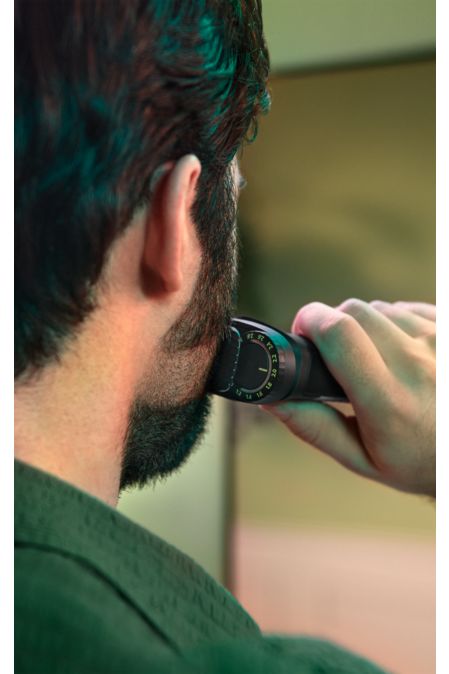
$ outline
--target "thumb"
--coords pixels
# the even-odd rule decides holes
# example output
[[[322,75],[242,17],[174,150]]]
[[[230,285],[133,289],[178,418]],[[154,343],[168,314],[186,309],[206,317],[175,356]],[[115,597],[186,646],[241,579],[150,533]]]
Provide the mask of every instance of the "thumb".
[[[374,479],[378,478],[378,472],[369,457],[363,445],[355,416],[347,417],[337,410],[325,404],[316,402],[290,402],[273,405],[259,405],[260,408],[278,418],[294,435],[330,456],[347,468],[360,475]]]

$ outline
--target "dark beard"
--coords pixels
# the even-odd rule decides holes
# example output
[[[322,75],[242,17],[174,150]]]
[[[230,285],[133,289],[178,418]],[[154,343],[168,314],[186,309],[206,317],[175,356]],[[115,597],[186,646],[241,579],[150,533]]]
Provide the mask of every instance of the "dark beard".
[[[159,355],[155,360],[151,381],[142,393],[136,399],[130,411],[123,458],[120,486],[121,490],[135,485],[142,486],[168,475],[183,465],[205,430],[211,406],[211,396],[206,393],[207,383],[214,359],[231,318],[236,291],[237,246],[235,226],[236,204],[235,194],[227,182],[221,196],[222,208],[215,206],[214,218],[219,212],[224,220],[214,226],[220,229],[220,236],[213,237],[207,246],[203,246],[203,260],[198,281],[189,305],[163,339]]]
[[[211,404],[210,394],[204,397],[178,406],[158,408],[139,402],[135,403],[130,417],[126,451],[122,468],[120,490],[134,485],[145,486],[149,481],[165,477],[182,466],[191,452],[192,448],[205,432]]]

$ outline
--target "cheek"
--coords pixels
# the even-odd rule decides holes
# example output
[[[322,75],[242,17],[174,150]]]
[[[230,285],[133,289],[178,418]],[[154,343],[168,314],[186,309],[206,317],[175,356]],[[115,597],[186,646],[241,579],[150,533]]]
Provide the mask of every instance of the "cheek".
[[[139,398],[151,405],[158,407],[164,407],[186,403],[204,396],[206,384],[215,354],[218,347],[218,339],[212,343],[170,354],[160,351],[154,361],[148,373],[142,378],[138,393]]]
[[[179,360],[175,357],[170,365],[177,379],[177,383],[176,387],[179,392],[178,402],[186,402],[194,398],[204,396],[205,387],[217,348],[219,341],[215,338],[210,344],[201,345],[191,350],[179,353]]]

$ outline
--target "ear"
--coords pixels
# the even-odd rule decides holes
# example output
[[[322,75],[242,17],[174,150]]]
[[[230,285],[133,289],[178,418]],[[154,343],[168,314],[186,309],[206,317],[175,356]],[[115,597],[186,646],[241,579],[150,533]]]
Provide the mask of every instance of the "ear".
[[[177,161],[164,164],[157,172],[146,226],[143,257],[143,271],[147,292],[158,293],[163,292],[174,293],[182,287],[187,269],[191,268],[195,257],[199,255],[197,235],[191,215],[191,210],[195,200],[197,183],[201,170],[201,165],[196,155],[186,155]]]

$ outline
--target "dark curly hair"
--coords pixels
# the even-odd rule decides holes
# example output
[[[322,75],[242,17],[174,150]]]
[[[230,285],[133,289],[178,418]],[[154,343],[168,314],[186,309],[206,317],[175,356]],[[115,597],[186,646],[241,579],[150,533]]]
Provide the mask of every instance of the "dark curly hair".
[[[15,51],[15,375],[27,374],[58,358],[64,343],[95,306],[95,286],[100,277],[110,245],[130,222],[137,209],[149,200],[149,188],[154,170],[166,161],[194,152],[203,164],[193,213],[204,252],[213,258],[216,240],[226,235],[220,231],[213,205],[220,202],[230,162],[245,139],[254,139],[257,129],[256,116],[270,105],[266,87],[269,63],[263,35],[260,0],[43,0],[39,2],[16,0]]]

